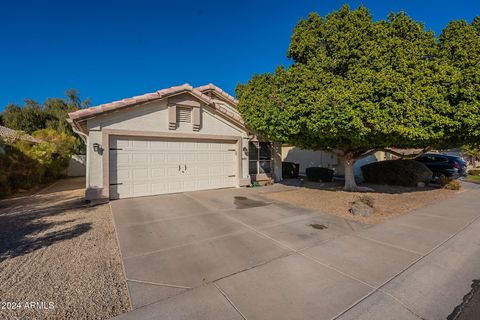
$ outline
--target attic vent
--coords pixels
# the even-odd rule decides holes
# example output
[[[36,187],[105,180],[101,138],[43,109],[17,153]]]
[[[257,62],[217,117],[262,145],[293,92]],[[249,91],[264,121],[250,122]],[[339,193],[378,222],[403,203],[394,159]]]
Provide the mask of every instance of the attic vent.
[[[176,117],[177,123],[191,123],[192,113],[192,108],[188,107],[184,107],[178,106],[176,108]]]

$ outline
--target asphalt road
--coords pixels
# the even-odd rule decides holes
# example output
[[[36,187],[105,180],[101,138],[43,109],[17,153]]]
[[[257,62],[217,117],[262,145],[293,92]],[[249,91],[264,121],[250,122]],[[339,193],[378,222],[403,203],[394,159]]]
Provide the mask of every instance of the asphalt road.
[[[472,284],[472,289],[469,293],[465,295],[463,299],[463,303],[456,307],[452,314],[448,318],[448,320],[478,320],[480,317],[480,280],[474,280]]]

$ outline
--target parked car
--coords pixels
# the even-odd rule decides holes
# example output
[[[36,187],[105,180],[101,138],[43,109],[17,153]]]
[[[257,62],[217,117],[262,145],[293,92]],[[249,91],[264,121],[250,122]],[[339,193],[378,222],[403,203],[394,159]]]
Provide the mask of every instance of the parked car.
[[[428,153],[414,159],[425,164],[433,173],[433,180],[437,180],[441,177],[457,178],[462,177],[467,175],[467,165],[465,161],[461,158],[457,156],[448,155],[442,154],[432,154]]]

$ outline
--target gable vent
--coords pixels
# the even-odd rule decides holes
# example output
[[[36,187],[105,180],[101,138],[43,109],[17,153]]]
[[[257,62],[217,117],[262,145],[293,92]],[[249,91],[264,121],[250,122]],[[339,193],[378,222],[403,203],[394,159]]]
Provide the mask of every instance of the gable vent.
[[[191,123],[192,115],[192,108],[188,107],[183,107],[177,106],[176,109],[176,117],[177,123]]]

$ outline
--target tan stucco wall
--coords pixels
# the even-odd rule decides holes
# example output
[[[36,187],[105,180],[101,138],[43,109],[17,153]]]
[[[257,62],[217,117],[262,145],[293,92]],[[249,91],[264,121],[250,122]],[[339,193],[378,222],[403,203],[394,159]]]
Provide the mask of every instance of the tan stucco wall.
[[[193,125],[183,123],[175,130],[169,130],[169,125],[167,99],[163,99],[140,106],[133,107],[125,110],[99,116],[88,121],[87,126],[89,133],[87,157],[88,155],[90,163],[89,178],[89,187],[96,187],[101,188],[103,185],[103,175],[102,154],[93,151],[93,144],[98,143],[101,147],[103,143],[102,129],[115,129],[135,131],[142,131],[172,133],[193,134],[201,138],[202,135],[214,135],[220,138],[227,136],[232,136],[239,137],[242,145],[240,149],[242,152],[238,156],[241,162],[241,177],[238,179],[250,179],[248,172],[248,133],[242,128],[236,125],[219,115],[210,107],[202,106],[201,119],[201,127],[199,131],[193,131]],[[242,151],[245,147],[247,151]],[[109,150],[103,150],[104,153]]]
[[[322,167],[334,169],[336,175],[343,176],[345,171],[344,170],[343,159],[332,153],[327,151],[314,151],[301,149],[293,146],[282,146],[282,161],[287,162],[292,162],[300,164],[300,168],[299,170],[301,175],[305,175],[305,169],[309,167]],[[361,177],[361,167],[366,164],[373,162],[385,160],[385,152],[377,152],[374,154],[366,157],[357,161],[354,166],[354,173],[357,177]]]
[[[300,174],[305,175],[305,169],[309,167],[321,167],[330,168],[334,170],[336,174],[343,174],[343,166],[336,155],[332,153],[324,151],[318,151],[304,150],[297,147],[291,146],[282,146],[282,161],[287,162],[292,162],[300,164]]]

